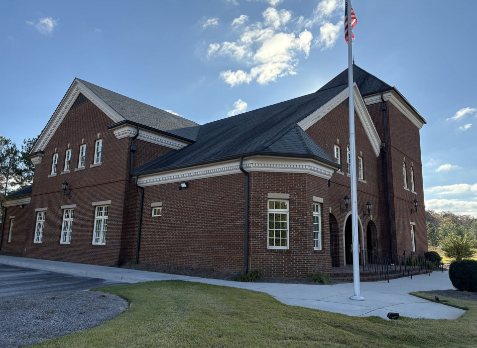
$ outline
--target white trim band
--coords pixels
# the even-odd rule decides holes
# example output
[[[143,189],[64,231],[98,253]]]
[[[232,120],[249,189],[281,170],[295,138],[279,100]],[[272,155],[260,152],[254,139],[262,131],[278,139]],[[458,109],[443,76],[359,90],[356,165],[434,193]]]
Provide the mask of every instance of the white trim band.
[[[189,143],[184,142],[167,137],[151,131],[140,129],[139,131],[139,135],[137,139],[147,142],[178,150],[179,149],[186,147]],[[129,125],[125,125],[114,129],[113,132],[117,139],[120,139],[130,137],[134,137],[137,133],[137,128],[133,126]]]
[[[46,208],[37,208],[36,207],[35,212],[42,212],[47,211],[48,208],[44,207]]]
[[[162,202],[154,202],[156,203],[151,203],[151,208],[160,207],[162,207],[163,203],[162,205]]]
[[[318,203],[324,203],[324,199],[320,197],[313,196],[313,202]]]
[[[288,200],[290,197],[290,195],[289,194],[277,193],[268,193],[267,198],[272,199],[284,199]]]
[[[61,206],[61,210],[68,209],[72,209],[76,208],[76,204],[72,204],[74,205],[65,205]]]
[[[3,205],[4,207],[17,206],[21,205],[30,204],[31,200],[31,197],[25,197],[27,198],[22,198],[6,201]]]
[[[111,200],[107,200],[109,201],[102,201],[94,202],[93,201],[92,206],[96,206],[111,205]]]

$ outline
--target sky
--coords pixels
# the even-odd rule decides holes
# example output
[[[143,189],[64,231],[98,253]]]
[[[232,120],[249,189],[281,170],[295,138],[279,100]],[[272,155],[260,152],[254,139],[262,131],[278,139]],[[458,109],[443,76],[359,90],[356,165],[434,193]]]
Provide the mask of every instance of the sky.
[[[347,48],[343,33],[344,0],[234,0],[88,1],[25,0],[0,2],[0,134],[21,145],[23,139],[37,136],[49,120],[70,85],[76,77],[187,118],[202,124],[314,92],[347,67]],[[421,131],[421,142],[426,208],[477,216],[477,93],[476,44],[472,36],[477,0],[439,1],[414,1],[353,0],[353,5],[358,21],[355,30],[354,56],[356,64],[398,89],[428,122]]]

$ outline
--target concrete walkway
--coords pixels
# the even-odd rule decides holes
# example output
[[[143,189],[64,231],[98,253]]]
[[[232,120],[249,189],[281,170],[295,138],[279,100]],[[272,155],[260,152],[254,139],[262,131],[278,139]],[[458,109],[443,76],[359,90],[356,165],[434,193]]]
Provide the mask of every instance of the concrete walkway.
[[[454,289],[448,277],[448,272],[435,272],[430,275],[421,275],[411,278],[403,278],[391,280],[389,284],[385,281],[361,283],[361,295],[365,297],[365,301],[354,301],[349,298],[353,293],[353,284],[349,283],[333,285],[319,285],[268,283],[246,283],[151,272],[100,266],[14,257],[0,256],[0,263],[9,265],[95,278],[133,283],[150,281],[179,280],[240,288],[268,293],[278,300],[286,304],[333,312],[353,316],[378,316],[386,319],[387,312],[396,312],[405,317],[435,319],[456,319],[466,312],[456,308],[431,302],[409,295],[409,292],[421,291]]]

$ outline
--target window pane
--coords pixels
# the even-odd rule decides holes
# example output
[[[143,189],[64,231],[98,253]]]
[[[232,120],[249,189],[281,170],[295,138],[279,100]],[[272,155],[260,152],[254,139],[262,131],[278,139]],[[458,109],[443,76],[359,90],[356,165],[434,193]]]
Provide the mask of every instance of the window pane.
[[[108,212],[109,208],[110,207],[106,206],[104,208],[104,214],[103,214],[106,218],[108,216]]]
[[[273,238],[269,238],[269,246],[275,246],[275,243]]]
[[[287,209],[287,202],[281,202],[281,209]]]
[[[272,224],[275,220],[275,214],[271,213],[269,213],[269,220]]]
[[[275,209],[280,209],[280,202],[276,201],[274,202],[275,204]]]

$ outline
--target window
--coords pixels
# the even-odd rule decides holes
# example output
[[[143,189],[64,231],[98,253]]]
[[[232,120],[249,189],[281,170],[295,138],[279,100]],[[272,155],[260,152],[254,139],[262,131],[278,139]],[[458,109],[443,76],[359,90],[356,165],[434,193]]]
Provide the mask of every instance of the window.
[[[102,140],[97,140],[95,146],[94,164],[98,164],[101,163],[102,157]]]
[[[321,230],[321,204],[315,203],[313,205],[313,232],[314,246],[314,250],[322,250],[322,244],[321,239],[322,241]]]
[[[72,225],[73,221],[74,211],[73,209],[64,209],[63,213],[63,217],[62,230],[61,235],[60,244],[70,244],[71,240]]]
[[[58,155],[57,153],[53,155],[52,165],[51,172],[52,175],[57,173],[57,165],[58,159]]]
[[[407,164],[403,163],[403,172],[404,188],[407,189],[408,189],[407,178],[407,172],[406,165]]]
[[[358,177],[360,180],[364,180],[364,176],[363,161],[362,157],[358,157]]]
[[[336,145],[334,145],[334,155],[335,161],[337,164],[341,164],[340,146]]]
[[[11,220],[10,218],[10,225],[8,239],[8,243],[11,243],[13,230],[14,221],[13,217]]]
[[[412,166],[410,170],[411,178],[410,176],[411,182],[411,191],[414,192],[415,192],[415,188],[414,175],[414,171]]]
[[[70,171],[71,154],[71,149],[66,150],[65,161],[64,170],[65,172]]]
[[[34,239],[34,243],[42,243],[42,241],[44,229],[45,218],[46,212],[39,212],[38,211],[37,216]]]
[[[282,200],[268,200],[268,248],[275,249],[288,249],[288,201]]]
[[[412,252],[415,252],[416,251],[415,236],[415,225],[411,225],[411,236],[412,248]]]
[[[86,145],[81,145],[80,148],[79,155],[78,168],[84,168],[85,166],[86,149]]]
[[[162,216],[162,207],[154,207],[156,208],[152,208],[152,215],[153,217],[157,217]]]
[[[347,174],[350,175],[350,168],[351,158],[350,145],[348,145],[347,148],[347,163],[348,165],[347,170]]]
[[[109,206],[97,206],[95,210],[95,218],[92,245],[106,245],[105,239],[105,235],[107,230],[108,214]]]

